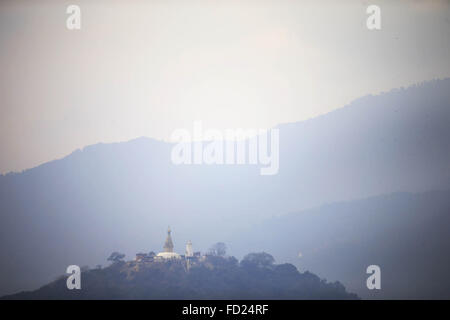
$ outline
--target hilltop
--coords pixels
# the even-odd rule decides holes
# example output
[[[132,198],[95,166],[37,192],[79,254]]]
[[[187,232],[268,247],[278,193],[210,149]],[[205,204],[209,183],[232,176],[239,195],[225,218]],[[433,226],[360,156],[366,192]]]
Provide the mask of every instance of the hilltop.
[[[195,262],[187,269],[186,259],[150,259],[130,261],[116,261],[107,267],[81,271],[81,290],[68,290],[66,284],[67,275],[61,277],[55,281],[35,291],[24,292],[4,297],[2,299],[357,299],[356,295],[347,292],[343,285],[338,282],[330,283],[309,272],[300,273],[293,264],[275,264],[272,255],[265,253],[250,253],[239,262],[236,258],[216,255],[207,255]]]

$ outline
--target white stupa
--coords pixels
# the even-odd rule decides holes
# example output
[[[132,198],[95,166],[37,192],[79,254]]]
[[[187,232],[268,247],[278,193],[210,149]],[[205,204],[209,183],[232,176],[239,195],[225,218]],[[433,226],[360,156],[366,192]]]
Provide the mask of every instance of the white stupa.
[[[157,254],[157,257],[160,257],[166,259],[178,259],[182,257],[177,253],[173,252],[173,243],[171,237],[171,231],[169,226],[167,236],[163,249],[165,250],[164,251]]]

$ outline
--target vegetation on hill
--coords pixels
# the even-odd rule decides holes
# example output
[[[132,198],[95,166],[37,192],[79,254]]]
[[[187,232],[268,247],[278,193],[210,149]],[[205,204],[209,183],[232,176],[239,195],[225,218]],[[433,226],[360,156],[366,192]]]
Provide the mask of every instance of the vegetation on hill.
[[[67,276],[62,276],[57,280],[32,292],[23,292],[3,298],[6,299],[357,299],[357,295],[348,293],[340,282],[330,283],[309,272],[300,273],[293,264],[275,264],[272,255],[265,253],[250,253],[240,263],[235,257],[219,255],[207,255],[195,262],[188,268],[186,259],[175,259],[159,261],[124,261],[117,259],[108,267],[81,271],[81,290],[68,290],[66,284]]]

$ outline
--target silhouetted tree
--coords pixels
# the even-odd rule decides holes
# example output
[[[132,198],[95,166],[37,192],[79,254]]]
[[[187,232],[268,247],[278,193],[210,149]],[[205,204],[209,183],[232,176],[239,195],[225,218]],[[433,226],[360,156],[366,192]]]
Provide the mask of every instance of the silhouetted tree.
[[[248,254],[242,259],[241,264],[242,266],[247,267],[245,266],[252,267],[269,267],[273,265],[275,261],[275,260],[272,255],[269,254],[264,252],[260,252],[262,253],[250,253]]]
[[[209,253],[213,255],[222,256],[224,256],[226,253],[226,247],[225,243],[221,242],[219,242],[215,244],[209,249]]]
[[[108,257],[107,261],[118,262],[123,260],[125,256],[126,255],[118,252],[114,252]]]
[[[277,265],[275,268],[276,273],[283,276],[293,277],[299,275],[299,273],[297,269],[294,265],[288,263],[284,263],[284,264]]]

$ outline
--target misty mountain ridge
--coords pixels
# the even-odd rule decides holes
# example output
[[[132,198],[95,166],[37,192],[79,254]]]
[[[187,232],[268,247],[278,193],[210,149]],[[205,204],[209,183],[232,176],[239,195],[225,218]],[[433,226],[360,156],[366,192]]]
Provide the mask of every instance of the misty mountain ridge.
[[[125,143],[99,144],[84,148],[68,156],[19,173],[0,176],[1,248],[7,258],[1,268],[0,287],[4,294],[32,288],[49,282],[70,264],[95,265],[114,249],[124,252],[129,256],[135,253],[136,249],[159,248],[167,224],[173,226],[175,245],[181,249],[188,238],[201,250],[209,247],[211,239],[231,239],[230,249],[241,254],[248,251],[248,238],[238,242],[233,237],[258,222],[290,212],[295,212],[329,203],[352,200],[397,192],[411,192],[418,193],[445,187],[450,181],[450,79],[432,81],[405,89],[397,89],[381,95],[361,98],[342,108],[316,118],[301,122],[280,125],[280,172],[273,176],[259,176],[259,166],[245,165],[173,165],[170,160],[171,144],[147,138],[140,138]],[[320,219],[310,226],[311,230],[320,230],[326,221]],[[320,233],[322,239],[312,237],[309,241],[326,241],[327,234]],[[331,274],[340,280],[334,272],[324,270],[321,275]],[[33,273],[29,269],[29,260],[34,262]]]
[[[332,203],[266,220],[251,227],[242,234],[233,236],[233,243],[245,242],[248,249],[252,251],[265,250],[276,253],[274,257],[294,264],[301,270],[312,270],[320,276],[330,279],[338,279],[351,291],[356,293],[362,298],[406,299],[450,299],[450,282],[447,276],[450,265],[450,239],[447,234],[450,229],[450,184],[448,189],[416,193],[395,193],[356,200]],[[368,265],[380,265],[382,276],[382,290],[367,290],[365,281],[368,276],[365,271]]]

